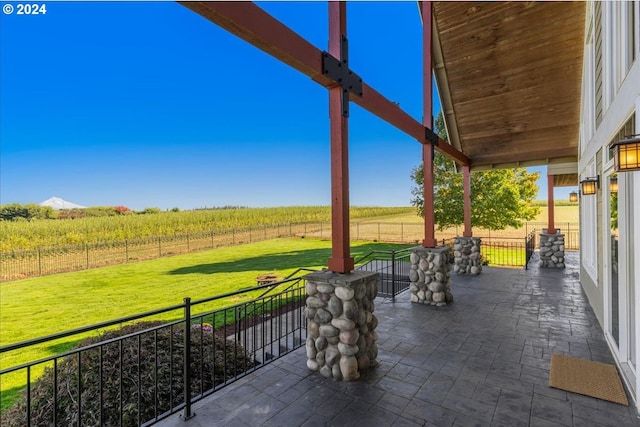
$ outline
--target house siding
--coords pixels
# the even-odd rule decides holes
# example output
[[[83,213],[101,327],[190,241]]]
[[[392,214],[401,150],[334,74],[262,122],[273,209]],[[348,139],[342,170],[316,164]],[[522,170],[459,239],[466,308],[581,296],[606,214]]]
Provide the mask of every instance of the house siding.
[[[618,343],[606,332],[611,314],[609,270],[609,225],[607,216],[609,209],[608,176],[614,170],[609,148],[610,143],[637,132],[637,125],[640,114],[640,72],[639,49],[640,31],[636,24],[640,19],[640,0],[632,3],[603,2],[597,1],[591,3],[585,28],[591,29],[592,40],[585,40],[585,66],[591,61],[593,65],[584,67],[582,98],[581,136],[578,166],[581,180],[591,173],[599,175],[602,185],[595,196],[583,196],[580,201],[581,215],[581,231],[596,234],[596,254],[582,250],[580,258],[580,281],[599,322],[604,330],[619,368],[630,391],[637,410],[640,399],[640,370],[637,359],[640,352],[640,269],[640,248],[636,242],[640,241],[640,228],[637,218],[640,211],[640,172],[621,172],[618,176],[619,185],[618,202],[618,218],[620,225],[619,251],[620,327],[620,338]],[[589,209],[589,214],[583,214],[585,209]]]

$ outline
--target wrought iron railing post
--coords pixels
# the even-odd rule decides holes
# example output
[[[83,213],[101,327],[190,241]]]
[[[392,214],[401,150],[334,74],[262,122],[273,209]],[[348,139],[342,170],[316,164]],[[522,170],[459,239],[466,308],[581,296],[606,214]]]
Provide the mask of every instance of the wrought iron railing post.
[[[392,301],[395,302],[396,290],[396,270],[395,265],[396,259],[395,254],[396,256],[396,250],[392,250],[391,254],[392,266],[392,272],[391,270],[392,278]]]
[[[184,341],[183,368],[184,376],[183,380],[184,394],[184,411],[181,418],[186,421],[191,418],[196,414],[192,414],[191,405],[191,365],[190,361],[191,351],[191,327],[190,323],[191,313],[191,299],[187,296],[184,300]]]

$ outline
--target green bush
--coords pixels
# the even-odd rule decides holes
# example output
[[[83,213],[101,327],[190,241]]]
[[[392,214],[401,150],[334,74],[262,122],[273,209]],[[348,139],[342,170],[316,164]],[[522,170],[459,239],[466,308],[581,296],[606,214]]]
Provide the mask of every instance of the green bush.
[[[162,325],[162,322],[144,322],[106,332],[99,336],[86,339],[79,343],[77,349],[147,330],[140,334],[82,351],[58,360],[56,373],[51,366],[31,385],[31,426],[54,426],[54,393],[56,393],[57,426],[91,426],[95,425],[118,426],[122,417],[122,426],[135,426],[153,419],[184,401],[183,370],[184,326],[167,326],[154,330],[148,329]],[[192,328],[191,341],[192,396],[207,390],[253,367],[255,363],[240,345],[214,333],[213,329],[194,324]],[[18,401],[2,415],[1,424],[7,427],[26,426],[26,412],[27,398],[25,389]],[[81,402],[81,421],[78,425],[78,401]],[[78,388],[80,384],[82,398],[78,399]],[[79,384],[78,378],[79,366],[81,379]],[[53,382],[57,374],[57,387]],[[140,401],[140,414],[137,408]]]

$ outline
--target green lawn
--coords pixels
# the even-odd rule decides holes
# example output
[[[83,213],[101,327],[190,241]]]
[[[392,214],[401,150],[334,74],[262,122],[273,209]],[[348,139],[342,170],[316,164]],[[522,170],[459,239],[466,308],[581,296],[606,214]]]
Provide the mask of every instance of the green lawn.
[[[273,272],[283,277],[301,267],[320,268],[325,266],[332,250],[330,241],[310,239],[277,239],[267,241],[134,263],[9,282],[0,284],[0,346],[8,344],[182,303],[184,297],[199,299],[255,285],[257,275]],[[6,368],[64,351],[78,341],[81,337],[70,337],[62,341],[2,355],[0,368]],[[357,258],[373,250],[400,249],[409,245],[353,242],[352,255]],[[19,381],[2,377],[2,390],[17,389]],[[2,406],[7,402],[5,393]],[[172,318],[180,317],[179,311]]]
[[[526,259],[526,249],[485,247],[482,247],[483,261],[487,262],[489,266],[503,266],[524,267],[525,257]]]

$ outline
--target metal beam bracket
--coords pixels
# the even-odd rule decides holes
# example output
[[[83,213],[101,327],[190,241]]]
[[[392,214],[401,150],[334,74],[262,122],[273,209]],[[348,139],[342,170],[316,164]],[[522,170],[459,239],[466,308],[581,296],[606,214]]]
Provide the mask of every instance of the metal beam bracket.
[[[323,52],[323,74],[336,82],[342,89],[342,98],[343,116],[348,117],[349,113],[349,92],[361,97],[363,96],[362,80],[359,76],[351,71],[348,66],[348,44],[346,36],[341,36],[341,54],[342,60],[337,59],[327,52]]]
[[[425,127],[425,137],[426,141],[430,142],[432,146],[438,146],[439,142],[439,138],[437,134],[427,127]]]

